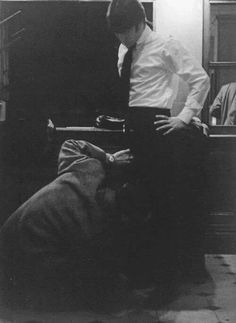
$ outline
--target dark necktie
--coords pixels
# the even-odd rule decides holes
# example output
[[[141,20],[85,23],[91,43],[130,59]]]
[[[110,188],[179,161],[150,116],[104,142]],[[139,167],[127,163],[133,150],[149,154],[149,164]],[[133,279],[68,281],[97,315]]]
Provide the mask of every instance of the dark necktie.
[[[128,107],[129,105],[129,100],[130,82],[130,73],[131,69],[132,57],[133,50],[135,47],[135,45],[133,45],[133,46],[129,48],[124,57],[123,63],[122,66],[120,78],[121,78],[121,86],[124,102],[125,106]]]

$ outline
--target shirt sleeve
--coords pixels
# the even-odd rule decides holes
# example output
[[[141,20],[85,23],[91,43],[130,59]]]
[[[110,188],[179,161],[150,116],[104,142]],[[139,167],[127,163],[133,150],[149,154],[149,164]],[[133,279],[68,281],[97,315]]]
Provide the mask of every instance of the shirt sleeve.
[[[166,42],[166,47],[164,51],[164,57],[167,68],[169,71],[176,74],[180,77],[188,84],[189,88],[189,93],[186,100],[184,107],[178,116],[181,120],[188,124],[189,124],[192,118],[199,115],[202,109],[210,87],[210,83],[209,78],[207,74],[203,68],[195,58],[191,56],[185,48],[177,41],[171,38]]]

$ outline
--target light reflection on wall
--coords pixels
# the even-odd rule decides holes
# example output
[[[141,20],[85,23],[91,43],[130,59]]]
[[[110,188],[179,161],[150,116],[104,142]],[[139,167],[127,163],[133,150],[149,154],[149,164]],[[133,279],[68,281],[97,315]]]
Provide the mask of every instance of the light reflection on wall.
[[[200,62],[202,62],[202,35],[203,13],[203,2],[199,0],[156,0],[156,30],[162,34],[168,36],[170,35],[179,40],[196,58]],[[174,103],[172,112],[175,115],[179,113],[183,107],[185,102],[188,91],[187,85],[182,81],[180,81],[179,86],[179,90],[176,99]]]
[[[202,35],[203,13],[203,5],[202,1],[196,0],[156,0],[156,20],[157,29],[161,34],[170,35],[179,40],[188,48],[197,59],[201,62],[202,58]]]

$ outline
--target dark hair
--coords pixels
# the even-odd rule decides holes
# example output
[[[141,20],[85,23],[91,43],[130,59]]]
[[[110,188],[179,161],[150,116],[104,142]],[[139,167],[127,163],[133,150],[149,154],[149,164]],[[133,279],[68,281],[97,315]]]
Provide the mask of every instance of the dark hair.
[[[108,8],[107,13],[107,20],[109,28],[115,33],[121,33],[126,31],[134,26],[138,26],[141,22],[145,22],[146,18],[145,10],[143,6],[139,0],[112,0]]]

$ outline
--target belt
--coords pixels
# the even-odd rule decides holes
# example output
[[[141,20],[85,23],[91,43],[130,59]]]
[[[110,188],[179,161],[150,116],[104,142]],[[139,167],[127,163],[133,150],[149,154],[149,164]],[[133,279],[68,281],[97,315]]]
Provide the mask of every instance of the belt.
[[[138,106],[140,107],[129,107],[128,116],[126,121],[125,132],[129,132],[130,130],[141,131],[146,131],[150,132],[154,131],[155,128],[154,123],[156,114],[170,116],[170,110],[168,109],[163,108],[147,107],[142,107]]]

